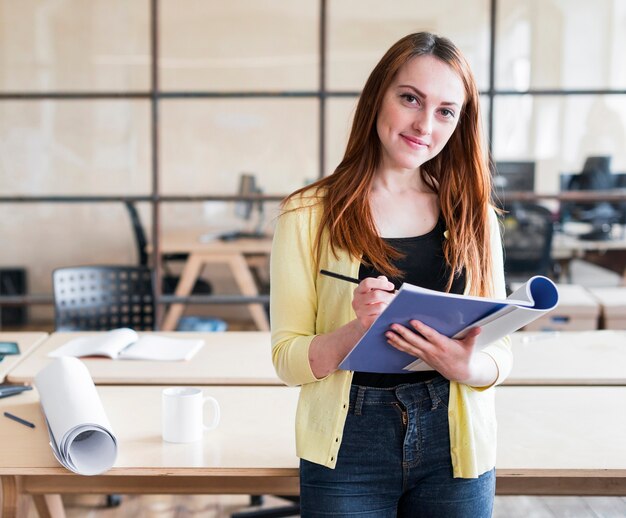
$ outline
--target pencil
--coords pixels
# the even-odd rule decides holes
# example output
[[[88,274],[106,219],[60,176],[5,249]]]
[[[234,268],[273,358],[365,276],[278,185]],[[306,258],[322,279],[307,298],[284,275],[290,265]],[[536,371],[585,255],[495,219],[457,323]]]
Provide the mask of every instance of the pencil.
[[[31,428],[35,428],[35,424],[5,411],[4,416],[15,421]]]
[[[320,268],[320,274],[324,275],[356,284],[360,284],[361,281],[358,279],[340,274],[326,270]],[[382,290],[390,293],[394,293],[398,290]]]
[[[362,282],[355,278],[347,276],[333,272],[327,270],[321,269],[320,274],[346,281],[351,282],[357,284],[361,284],[359,283]]]

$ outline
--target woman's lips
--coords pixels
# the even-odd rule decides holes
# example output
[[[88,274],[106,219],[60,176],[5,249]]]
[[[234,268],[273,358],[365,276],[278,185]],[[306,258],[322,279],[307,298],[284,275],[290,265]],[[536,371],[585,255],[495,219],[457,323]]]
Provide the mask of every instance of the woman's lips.
[[[400,135],[402,138],[410,147],[414,149],[419,149],[426,148],[430,145],[427,142],[420,138],[409,135],[401,134]]]

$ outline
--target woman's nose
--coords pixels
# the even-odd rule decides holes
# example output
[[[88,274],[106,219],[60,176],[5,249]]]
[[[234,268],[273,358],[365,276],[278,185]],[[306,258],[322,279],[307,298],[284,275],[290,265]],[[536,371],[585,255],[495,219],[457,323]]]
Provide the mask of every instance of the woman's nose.
[[[416,131],[423,135],[427,135],[431,134],[432,130],[433,122],[433,114],[425,110],[417,113],[413,126]]]

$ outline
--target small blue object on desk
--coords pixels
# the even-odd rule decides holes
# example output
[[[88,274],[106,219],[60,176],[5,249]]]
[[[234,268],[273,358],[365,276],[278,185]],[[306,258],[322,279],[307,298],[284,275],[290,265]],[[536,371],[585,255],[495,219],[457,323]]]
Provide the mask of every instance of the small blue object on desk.
[[[7,397],[14,395],[19,394],[25,391],[32,390],[32,386],[10,385],[0,385],[0,398]]]
[[[209,317],[186,316],[180,319],[176,329],[178,331],[207,332],[223,332],[227,330],[227,323],[221,319]]]
[[[17,422],[31,428],[35,428],[35,424],[12,414],[8,412],[4,412],[4,416]]]

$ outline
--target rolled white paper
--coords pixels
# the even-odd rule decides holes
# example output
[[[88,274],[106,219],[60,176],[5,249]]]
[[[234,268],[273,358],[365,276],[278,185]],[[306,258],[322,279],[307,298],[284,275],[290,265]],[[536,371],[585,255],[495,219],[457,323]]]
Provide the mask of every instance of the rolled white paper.
[[[86,366],[77,358],[69,357],[60,357],[40,371],[35,378],[35,385],[39,393],[41,405],[48,427],[50,442],[54,455],[61,464],[73,472],[84,475],[98,475],[108,470],[114,465],[117,454],[117,440],[113,432],[92,379]]]

